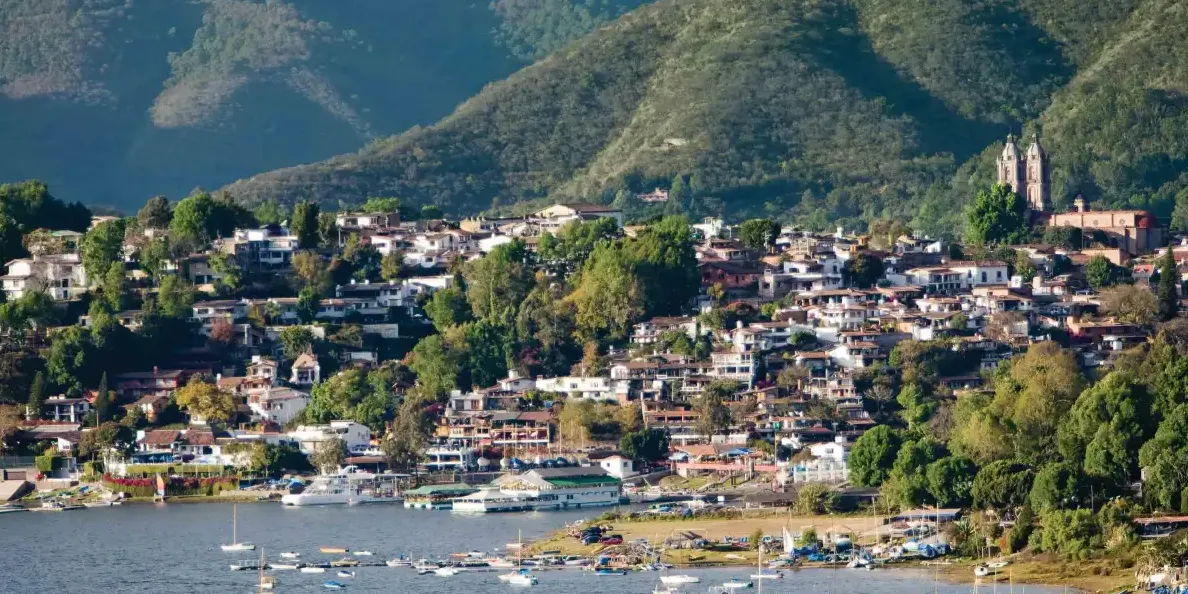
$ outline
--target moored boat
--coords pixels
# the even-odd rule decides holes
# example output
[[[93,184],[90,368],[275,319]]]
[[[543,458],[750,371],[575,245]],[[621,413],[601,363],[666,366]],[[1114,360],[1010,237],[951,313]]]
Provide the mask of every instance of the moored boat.
[[[601,568],[594,571],[595,575],[602,576],[622,576],[627,574],[627,571],[622,569]]]
[[[407,477],[407,475],[388,473],[377,474],[363,471],[352,465],[346,467],[335,473],[317,476],[301,493],[292,493],[282,496],[281,503],[286,506],[306,506],[381,503],[399,503],[403,500],[398,491],[397,485],[399,480]]]
[[[279,571],[284,570],[297,570],[300,566],[297,564],[276,563],[274,564],[270,564],[266,567],[271,570],[275,570]]]
[[[344,548],[334,547],[320,547],[320,552],[324,554],[344,554],[348,552],[348,549]]]
[[[326,569],[322,567],[307,566],[305,567],[301,567],[299,570],[300,573],[325,573]]]
[[[729,590],[746,589],[753,587],[753,582],[747,581],[737,578],[733,578],[727,581],[722,584],[722,587]]]
[[[456,568],[452,567],[441,567],[434,570],[433,569],[433,573],[441,577],[451,577],[458,574],[461,571]]]
[[[335,581],[328,581],[324,583],[324,588],[329,589],[341,590],[346,588],[346,585]]]
[[[661,576],[660,579],[663,584],[668,585],[695,584],[700,583],[700,578],[696,576],[681,574],[683,575],[669,575]]]
[[[351,571],[339,570],[336,575],[341,578],[351,578],[355,577],[355,572]]]
[[[253,544],[244,542],[239,542],[237,535],[237,505],[233,505],[233,536],[231,544],[221,545],[221,550],[228,552],[232,552],[253,551],[257,547]]]
[[[300,557],[300,553],[289,551],[291,552],[283,552],[279,554],[280,558],[287,559],[296,559]]]

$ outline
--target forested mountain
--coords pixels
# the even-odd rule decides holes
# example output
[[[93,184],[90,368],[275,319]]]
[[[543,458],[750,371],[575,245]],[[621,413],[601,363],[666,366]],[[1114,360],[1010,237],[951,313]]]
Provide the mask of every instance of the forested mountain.
[[[502,0],[492,3],[457,0],[0,0],[0,127],[6,140],[0,152],[0,182],[40,177],[62,198],[132,208],[154,194],[182,195],[198,185],[212,188],[263,170],[317,160],[357,149],[371,140],[435,121],[480,89],[635,6],[643,0]]]
[[[419,203],[434,203],[459,214],[562,197],[631,203],[631,192],[675,185],[691,197],[684,206],[691,214],[776,215],[816,227],[890,217],[911,221],[922,231],[952,233],[973,189],[993,179],[993,159],[1008,132],[1040,133],[1054,163],[1054,200],[1062,207],[1078,192],[1107,204],[1149,207],[1167,217],[1188,180],[1181,177],[1188,151],[1185,55],[1188,45],[1178,33],[1188,26],[1188,8],[1173,0],[662,0],[638,9],[482,91],[436,124],[372,143],[358,153],[256,176],[228,188],[242,200],[314,198],[330,203],[386,194]]]

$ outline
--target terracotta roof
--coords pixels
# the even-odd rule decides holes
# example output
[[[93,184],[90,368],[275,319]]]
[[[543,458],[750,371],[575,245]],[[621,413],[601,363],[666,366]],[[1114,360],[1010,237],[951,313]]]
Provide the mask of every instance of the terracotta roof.
[[[143,441],[144,445],[163,446],[172,445],[178,438],[181,432],[174,430],[156,430],[147,432]]]
[[[212,432],[208,431],[188,431],[183,437],[184,441],[191,446],[207,446],[215,444],[215,438]]]
[[[316,357],[309,353],[303,353],[293,362],[293,367],[312,367],[318,365]]]

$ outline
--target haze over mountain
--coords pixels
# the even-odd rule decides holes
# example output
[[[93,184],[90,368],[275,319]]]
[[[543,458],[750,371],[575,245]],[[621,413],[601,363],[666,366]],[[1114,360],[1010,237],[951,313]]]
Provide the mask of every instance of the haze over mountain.
[[[8,141],[0,152],[0,182],[40,177],[61,198],[134,209],[153,194],[182,195],[197,185],[213,188],[259,171],[321,159],[357,149],[373,139],[437,120],[471,94],[637,4],[641,0],[501,0],[490,5],[466,0],[346,0],[0,0],[0,127]]]
[[[362,150],[318,163],[258,175],[228,187],[239,199],[358,201],[373,195],[397,196],[414,203],[435,203],[456,214],[560,198],[630,201],[629,193],[679,182],[692,188],[692,214],[781,215],[818,227],[888,216],[911,220],[923,231],[952,232],[965,201],[993,178],[993,159],[1008,132],[1039,132],[1054,164],[1054,200],[1060,207],[1078,192],[1108,204],[1149,208],[1166,217],[1188,180],[1182,173],[1188,156],[1188,104],[1184,97],[1188,43],[1183,40],[1188,8],[1174,0],[662,0],[627,15],[477,94],[435,125],[374,142]]]

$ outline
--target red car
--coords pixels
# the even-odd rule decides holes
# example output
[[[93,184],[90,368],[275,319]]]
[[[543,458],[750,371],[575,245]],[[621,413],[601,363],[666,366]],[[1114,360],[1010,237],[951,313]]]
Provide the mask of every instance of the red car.
[[[605,545],[618,545],[623,543],[622,537],[617,535],[605,537],[598,542]]]

